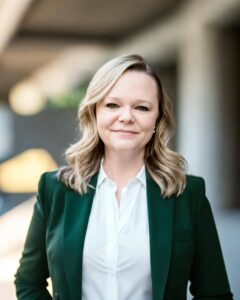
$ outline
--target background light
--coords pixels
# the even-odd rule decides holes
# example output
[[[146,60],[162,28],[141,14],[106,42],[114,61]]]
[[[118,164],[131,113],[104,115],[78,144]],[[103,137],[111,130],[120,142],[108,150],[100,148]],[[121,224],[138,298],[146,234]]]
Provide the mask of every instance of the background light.
[[[32,81],[24,81],[13,87],[9,95],[9,100],[12,110],[17,113],[23,115],[31,115],[39,113],[44,107],[46,104],[46,100],[42,93],[41,92],[40,88]]]
[[[33,193],[37,191],[37,187],[40,175],[46,171],[52,170],[58,168],[55,162],[48,152],[42,149],[31,149],[27,150],[11,159],[5,162],[0,165],[0,191],[8,193]]]

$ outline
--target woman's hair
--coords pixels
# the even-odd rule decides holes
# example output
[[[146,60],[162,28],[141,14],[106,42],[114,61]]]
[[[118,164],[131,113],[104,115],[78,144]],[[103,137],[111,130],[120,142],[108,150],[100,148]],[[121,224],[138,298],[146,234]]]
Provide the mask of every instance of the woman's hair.
[[[87,89],[85,97],[81,103],[79,109],[78,114],[80,130],[82,135],[79,141],[69,147],[65,153],[68,166],[59,170],[59,178],[69,187],[77,191],[81,194],[86,193],[91,177],[99,171],[102,158],[104,154],[104,145],[98,134],[95,111],[97,102],[102,101],[110,91],[120,77],[127,71],[133,71],[144,72],[153,78],[157,84],[159,104],[159,115],[156,122],[155,132],[145,148],[144,162],[147,171],[160,188],[163,196],[168,197],[174,194],[178,195],[181,194],[185,186],[186,176],[186,162],[182,156],[169,149],[167,145],[173,129],[173,119],[169,100],[164,93],[161,82],[157,74],[147,65],[142,57],[138,55],[124,55],[115,58],[109,61],[98,70],[93,77]]]

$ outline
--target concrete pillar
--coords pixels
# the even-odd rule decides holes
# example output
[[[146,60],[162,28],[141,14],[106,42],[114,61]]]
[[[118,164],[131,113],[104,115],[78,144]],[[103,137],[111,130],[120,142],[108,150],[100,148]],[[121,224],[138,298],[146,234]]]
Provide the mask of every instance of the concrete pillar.
[[[1,139],[0,146],[0,160],[4,158],[5,158],[6,155],[9,154],[12,149],[13,145],[13,118],[12,114],[7,107],[0,105],[0,135]]]
[[[178,134],[178,150],[187,160],[189,164],[188,173],[204,177],[206,182],[207,192],[209,199],[213,205],[218,207],[222,205],[221,192],[221,175],[219,171],[219,147],[221,147],[220,128],[219,124],[220,120],[220,111],[218,95],[218,38],[216,34],[209,29],[201,27],[193,30],[186,36],[179,53],[178,89],[179,97],[177,122],[178,120],[178,126],[177,130]]]

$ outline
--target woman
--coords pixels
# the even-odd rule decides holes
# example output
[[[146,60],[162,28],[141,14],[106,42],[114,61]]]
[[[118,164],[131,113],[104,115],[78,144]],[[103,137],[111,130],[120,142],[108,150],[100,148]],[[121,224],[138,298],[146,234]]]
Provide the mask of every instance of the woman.
[[[172,127],[172,119],[169,102],[164,96],[160,80],[139,55],[127,55],[115,58],[107,63],[97,71],[89,85],[86,95],[80,106],[79,119],[82,136],[80,140],[66,151],[68,166],[57,171],[43,174],[40,180],[38,196],[21,261],[15,279],[18,300],[52,299],[46,288],[46,278],[51,277],[53,288],[53,299],[70,300],[186,300],[187,285],[190,280],[190,290],[195,299],[232,299],[218,238],[210,206],[205,194],[203,178],[186,175],[184,159],[167,147]]]

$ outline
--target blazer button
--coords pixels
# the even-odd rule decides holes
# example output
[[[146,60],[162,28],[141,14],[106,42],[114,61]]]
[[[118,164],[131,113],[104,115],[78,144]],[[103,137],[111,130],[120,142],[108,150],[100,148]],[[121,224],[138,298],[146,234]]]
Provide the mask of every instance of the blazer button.
[[[59,297],[58,293],[54,293],[54,300],[58,300],[59,298]]]

